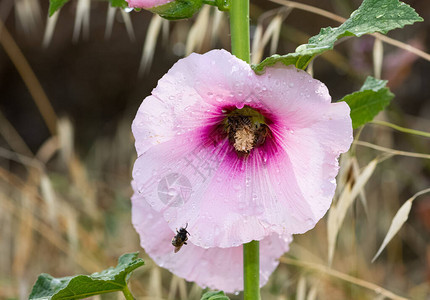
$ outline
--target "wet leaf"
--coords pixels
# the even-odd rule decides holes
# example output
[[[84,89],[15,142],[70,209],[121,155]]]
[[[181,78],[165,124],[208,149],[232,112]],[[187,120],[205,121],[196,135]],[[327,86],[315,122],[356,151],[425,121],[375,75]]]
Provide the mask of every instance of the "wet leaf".
[[[229,299],[225,294],[223,291],[208,291],[210,292],[206,292],[202,297],[201,300],[229,300]]]
[[[386,86],[387,80],[380,80],[369,76],[360,90],[351,94],[347,95],[339,101],[345,101],[349,105],[351,110],[350,114],[352,121],[352,125],[354,129],[367,123],[373,120],[374,117],[387,106],[394,97],[394,94]]]
[[[305,69],[313,58],[322,53],[333,48],[336,41],[342,37],[351,36],[359,37],[363,35],[378,32],[385,34],[389,31],[398,28],[424,20],[410,6],[397,0],[364,0],[360,7],[355,11],[351,15],[341,26],[334,28],[329,27],[321,29],[319,34],[310,38],[308,44],[300,45],[295,52],[285,55],[274,55],[253,66],[255,73],[264,73],[264,69],[274,65],[279,62],[288,65],[292,64],[301,69]]]
[[[57,299],[80,299],[89,297],[100,294],[112,292],[128,290],[127,286],[127,282],[132,271],[144,264],[143,260],[137,257],[139,252],[122,255],[119,259],[117,267],[112,267],[100,272],[89,275],[81,275],[59,278],[55,278],[48,274],[41,274],[38,278],[28,299],[40,300]]]

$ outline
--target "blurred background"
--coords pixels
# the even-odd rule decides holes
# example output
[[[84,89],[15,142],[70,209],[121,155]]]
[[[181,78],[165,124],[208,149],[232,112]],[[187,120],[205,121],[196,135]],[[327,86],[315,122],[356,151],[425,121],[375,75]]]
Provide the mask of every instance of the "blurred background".
[[[26,299],[38,275],[43,272],[59,277],[80,273],[87,274],[115,265],[118,257],[125,252],[139,251],[147,263],[132,276],[130,288],[137,299],[200,299],[202,288],[174,276],[151,262],[139,245],[139,239],[131,224],[130,206],[132,166],[136,157],[130,126],[139,105],[155,86],[157,82],[177,60],[192,52],[202,53],[214,48],[230,49],[228,16],[207,6],[190,20],[167,22],[147,12],[126,12],[109,7],[108,1],[72,0],[51,18],[47,18],[48,1],[32,0],[0,0],[0,299]],[[428,54],[420,56],[405,50],[406,45],[428,52],[430,48],[430,1],[407,1],[426,21],[389,32],[388,36],[403,43],[395,46],[369,36],[342,40],[335,48],[315,60],[308,71],[327,85],[334,100],[359,89],[368,75],[386,79],[395,97],[388,109],[378,116],[379,123],[371,123],[355,133],[357,140],[350,152],[342,157],[334,208],[312,231],[295,238],[290,251],[282,258],[279,266],[262,292],[263,299],[430,299],[430,194],[425,194],[414,200],[408,220],[373,264],[372,259],[382,242],[394,216],[404,202],[418,192],[430,187],[430,138],[395,130],[380,122],[385,121],[412,129],[430,132],[430,63]],[[310,0],[275,2],[258,0],[251,3],[252,60],[255,64],[272,53],[286,54],[318,33],[321,27],[340,25],[339,17],[347,18],[362,2],[355,0]],[[122,299],[122,294],[103,295],[103,299]],[[241,299],[241,295],[232,295],[232,299]],[[316,11],[312,8],[320,8],[329,12]]]

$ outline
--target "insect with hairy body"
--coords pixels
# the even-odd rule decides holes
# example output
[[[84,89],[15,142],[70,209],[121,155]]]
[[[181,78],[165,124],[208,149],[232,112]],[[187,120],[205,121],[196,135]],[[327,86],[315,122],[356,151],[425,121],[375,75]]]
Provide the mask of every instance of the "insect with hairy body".
[[[182,227],[178,230],[180,231],[176,230],[176,232],[177,234],[173,237],[171,242],[172,244],[175,248],[174,252],[176,253],[180,250],[183,245],[187,245],[186,241],[188,240],[188,236],[186,236],[191,234],[186,230],[186,229],[188,225],[188,222],[185,227],[186,228]]]

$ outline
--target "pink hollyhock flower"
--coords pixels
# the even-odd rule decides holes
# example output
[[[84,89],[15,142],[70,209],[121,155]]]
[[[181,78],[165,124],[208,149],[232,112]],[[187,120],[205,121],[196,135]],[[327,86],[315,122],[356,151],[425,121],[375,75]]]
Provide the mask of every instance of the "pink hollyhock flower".
[[[134,188],[138,196],[133,202],[133,215],[144,205],[137,206],[138,201],[145,201],[162,216],[170,230],[170,236],[174,235],[176,229],[188,225],[190,247],[210,248],[214,247],[231,248],[253,240],[263,240],[276,234],[283,236],[298,233],[303,233],[314,227],[330,206],[336,185],[335,180],[338,170],[338,156],[349,149],[352,139],[352,128],[347,103],[332,103],[326,86],[306,73],[291,66],[268,68],[264,75],[256,75],[248,64],[223,50],[214,50],[202,55],[193,54],[177,62],[159,82],[157,86],[141,105],[132,126],[138,156],[133,170]],[[138,225],[141,220],[135,217],[134,224]],[[171,245],[166,244],[166,249],[173,250]]]
[[[178,253],[174,253],[174,248],[171,244],[172,237],[175,235],[164,219],[162,214],[153,210],[145,200],[139,193],[135,193],[132,198],[132,221],[135,228],[141,238],[141,245],[149,256],[160,266],[170,270],[173,273],[189,281],[193,281],[203,287],[208,287],[212,289],[219,289],[231,293],[236,291],[243,290],[243,271],[242,246],[226,248],[213,248],[205,249],[197,246],[190,242],[183,246]],[[270,275],[276,268],[278,264],[278,258],[288,250],[288,246],[292,239],[291,235],[281,238],[278,234],[274,233],[261,240],[260,245],[260,285],[263,286],[268,280]]]
[[[175,0],[126,0],[131,8],[140,8],[149,9],[162,5],[163,5],[171,2]]]
[[[203,4],[202,0],[127,0],[129,8],[141,8],[149,10],[154,13],[158,14],[162,17],[171,20],[182,19],[191,17],[200,9]]]

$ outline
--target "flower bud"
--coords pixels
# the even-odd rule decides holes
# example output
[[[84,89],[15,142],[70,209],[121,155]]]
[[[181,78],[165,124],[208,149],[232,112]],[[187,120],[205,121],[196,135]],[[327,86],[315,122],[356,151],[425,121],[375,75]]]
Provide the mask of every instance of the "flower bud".
[[[157,14],[166,19],[171,20],[183,19],[192,17],[201,7],[203,4],[202,0],[138,0],[126,0],[130,8],[141,8],[149,10],[152,12]]]

